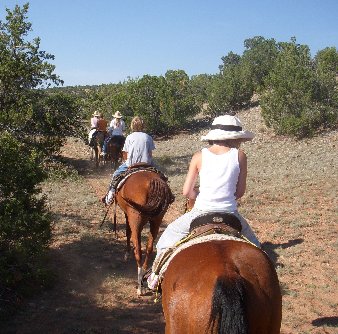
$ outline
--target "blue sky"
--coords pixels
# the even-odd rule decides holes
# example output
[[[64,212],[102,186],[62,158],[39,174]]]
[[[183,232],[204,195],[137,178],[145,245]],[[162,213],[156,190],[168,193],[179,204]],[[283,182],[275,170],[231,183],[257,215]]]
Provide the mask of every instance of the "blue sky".
[[[221,63],[221,57],[232,51],[241,55],[244,49],[244,40],[256,36],[262,36],[268,39],[273,37],[277,42],[289,41],[292,36],[296,37],[298,43],[309,45],[313,57],[317,51],[329,46],[338,47],[338,0],[183,0],[34,0],[28,1],[8,0],[0,0],[0,20],[4,20],[6,7],[12,9],[17,4],[21,5],[29,1],[30,5],[28,19],[32,24],[33,31],[31,37],[41,37],[41,49],[55,55],[56,72],[64,81],[66,86],[116,83],[131,78],[141,77],[146,74],[155,75],[164,75],[167,70],[183,69],[189,76],[204,73],[213,74],[218,72],[218,67]]]

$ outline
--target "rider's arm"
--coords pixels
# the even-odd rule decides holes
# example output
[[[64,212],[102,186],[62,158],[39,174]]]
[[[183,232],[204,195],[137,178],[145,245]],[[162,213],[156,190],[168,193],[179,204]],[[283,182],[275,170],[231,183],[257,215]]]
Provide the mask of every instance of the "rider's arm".
[[[189,198],[194,199],[196,198],[197,194],[196,190],[194,188],[198,175],[201,164],[201,152],[196,152],[193,156],[190,163],[188,172],[185,181],[183,188],[183,195]]]
[[[238,151],[238,155],[240,171],[237,184],[236,191],[235,195],[237,200],[238,199],[240,198],[244,195],[246,188],[247,168],[247,158],[244,152],[240,150]]]

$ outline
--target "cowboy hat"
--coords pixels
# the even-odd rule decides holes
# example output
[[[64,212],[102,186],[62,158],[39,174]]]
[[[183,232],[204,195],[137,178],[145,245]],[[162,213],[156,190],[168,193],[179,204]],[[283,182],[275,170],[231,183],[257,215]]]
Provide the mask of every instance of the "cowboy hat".
[[[94,117],[100,117],[100,112],[99,111],[95,111],[93,114]]]
[[[115,118],[122,118],[123,117],[121,113],[119,112],[121,111],[116,111],[115,114],[111,115]]]
[[[232,139],[241,139],[246,141],[254,139],[254,134],[249,131],[243,130],[242,125],[240,121],[237,117],[229,115],[224,115],[215,118],[212,124],[211,129],[207,135],[201,137],[201,141],[218,141]]]

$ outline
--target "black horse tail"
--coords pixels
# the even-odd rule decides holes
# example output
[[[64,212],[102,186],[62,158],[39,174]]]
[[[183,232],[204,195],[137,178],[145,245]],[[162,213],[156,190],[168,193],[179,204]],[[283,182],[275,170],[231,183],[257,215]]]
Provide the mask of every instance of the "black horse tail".
[[[219,334],[248,334],[248,324],[245,311],[245,288],[243,280],[240,276],[230,278],[222,276],[218,278],[215,285],[212,300],[211,314],[209,321],[209,327],[212,333],[216,329]]]

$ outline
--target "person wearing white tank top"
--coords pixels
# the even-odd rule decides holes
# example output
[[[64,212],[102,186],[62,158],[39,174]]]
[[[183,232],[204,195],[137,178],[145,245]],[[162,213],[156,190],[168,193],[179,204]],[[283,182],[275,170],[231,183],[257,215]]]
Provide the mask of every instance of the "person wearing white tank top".
[[[199,171],[200,182],[199,191],[194,207],[202,211],[227,212],[233,212],[237,210],[237,205],[235,193],[236,191],[238,177],[240,173],[240,170],[238,158],[239,153],[236,148],[231,148],[226,151],[217,149],[215,143],[214,146],[210,148],[204,148],[201,152],[201,167]]]
[[[240,220],[242,227],[242,235],[258,247],[260,247],[260,243],[248,223],[237,211],[237,200],[243,196],[246,188],[247,166],[247,158],[244,152],[239,149],[241,142],[245,141],[252,140],[254,136],[251,132],[243,130],[241,122],[236,116],[224,115],[215,118],[212,124],[212,128],[207,135],[202,137],[201,141],[208,141],[211,145],[194,154],[191,160],[183,188],[183,195],[190,199],[196,199],[195,203],[191,211],[187,212],[171,223],[168,226],[161,236],[156,246],[157,252],[154,264],[165,249],[174,245],[180,240],[189,234],[190,225],[193,219],[208,212],[226,212],[233,213]],[[148,285],[151,290],[157,285],[158,277],[153,272],[148,278]],[[197,191],[195,187],[198,177],[200,186]]]

